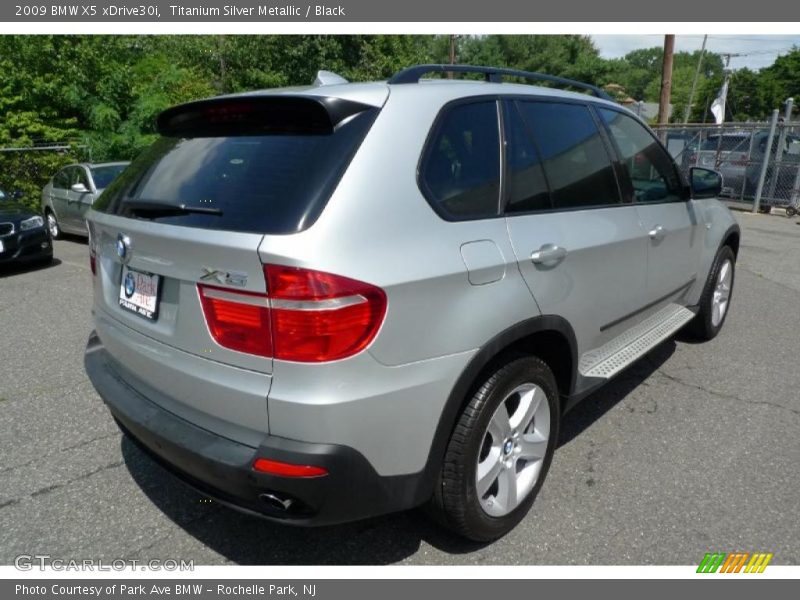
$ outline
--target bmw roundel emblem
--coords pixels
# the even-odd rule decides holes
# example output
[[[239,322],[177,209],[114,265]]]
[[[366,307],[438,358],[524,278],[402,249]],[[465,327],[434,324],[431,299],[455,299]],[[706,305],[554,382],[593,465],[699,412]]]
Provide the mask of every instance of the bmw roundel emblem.
[[[134,294],[135,288],[135,279],[132,273],[128,272],[125,278],[124,285],[124,291],[127,298],[130,298]]]
[[[130,257],[130,238],[120,233],[117,238],[116,245],[116,251],[118,256],[123,262],[127,262]]]

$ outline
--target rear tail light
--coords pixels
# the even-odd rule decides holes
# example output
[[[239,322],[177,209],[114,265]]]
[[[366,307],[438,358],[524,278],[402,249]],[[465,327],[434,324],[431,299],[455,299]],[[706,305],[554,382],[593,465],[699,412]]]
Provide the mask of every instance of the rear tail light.
[[[326,362],[353,356],[368,346],[376,335],[384,319],[387,303],[385,293],[380,288],[341,276],[305,269],[266,264],[264,271],[269,294],[246,293],[199,284],[198,288],[209,330],[216,341],[222,346],[239,351],[282,360],[301,362]]]
[[[242,352],[267,357],[272,357],[272,341],[268,300],[266,295],[232,290],[199,284],[198,289],[207,324],[212,337],[223,347]]]
[[[301,362],[321,362],[339,359],[354,355],[364,349],[374,338],[383,321],[386,308],[386,297],[382,289],[340,276],[304,269],[271,265],[267,265],[264,269],[271,300],[275,358]]]

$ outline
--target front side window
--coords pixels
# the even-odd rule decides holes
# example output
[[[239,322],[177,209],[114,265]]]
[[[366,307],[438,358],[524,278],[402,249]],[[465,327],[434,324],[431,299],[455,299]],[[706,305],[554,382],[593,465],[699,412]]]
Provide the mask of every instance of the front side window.
[[[70,186],[77,184],[83,184],[87,190],[90,189],[87,173],[83,167],[76,167],[71,170],[70,176]]]
[[[500,145],[497,103],[493,100],[452,106],[439,122],[428,145],[420,167],[420,184],[427,198],[438,212],[447,218],[458,220],[486,218],[498,215],[500,179]]]
[[[599,113],[607,125],[620,154],[620,158],[625,166],[632,182],[636,201],[641,203],[678,201],[682,199],[682,188],[677,171],[671,159],[646,128],[629,116],[613,110],[599,109]]]
[[[610,159],[596,123],[588,107],[581,104],[524,101],[519,103],[522,114],[532,132],[541,155],[542,163],[550,186],[553,204],[555,209],[584,208],[616,205],[621,202],[618,187]]]

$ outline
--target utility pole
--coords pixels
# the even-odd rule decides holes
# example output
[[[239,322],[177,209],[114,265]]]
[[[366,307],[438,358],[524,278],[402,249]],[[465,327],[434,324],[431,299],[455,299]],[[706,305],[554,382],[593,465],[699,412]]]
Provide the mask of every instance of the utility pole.
[[[673,60],[675,35],[665,35],[664,42],[664,54],[663,59],[661,88],[658,118],[658,123],[661,125],[667,124],[669,117],[669,107],[671,92],[671,84],[673,65]]]
[[[449,62],[451,65],[456,64],[457,58],[457,43],[458,35],[451,34],[449,37]],[[453,73],[449,71],[446,75],[449,79],[453,79]]]
[[[218,58],[220,73],[220,88],[223,94],[228,92],[227,85],[227,67],[225,57],[225,35],[221,35],[217,37]]]
[[[684,114],[684,123],[688,123],[690,116],[699,76],[705,52],[708,35],[704,35],[701,50],[691,88],[689,97]]]

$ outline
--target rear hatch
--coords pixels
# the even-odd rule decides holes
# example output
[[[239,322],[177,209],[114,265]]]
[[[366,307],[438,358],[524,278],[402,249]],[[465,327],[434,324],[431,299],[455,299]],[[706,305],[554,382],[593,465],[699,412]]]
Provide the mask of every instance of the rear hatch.
[[[158,403],[162,395],[170,410],[207,428],[230,434],[229,422],[263,428],[251,420],[258,413],[266,423],[266,400],[272,368],[270,331],[260,311],[266,301],[265,274],[257,249],[265,235],[286,235],[304,230],[316,220],[374,119],[379,108],[350,100],[320,96],[228,96],[180,106],[161,113],[158,123],[162,137],[127,168],[101,195],[89,216],[90,246],[94,271],[94,306],[98,332],[108,351],[129,374],[128,383]]]

